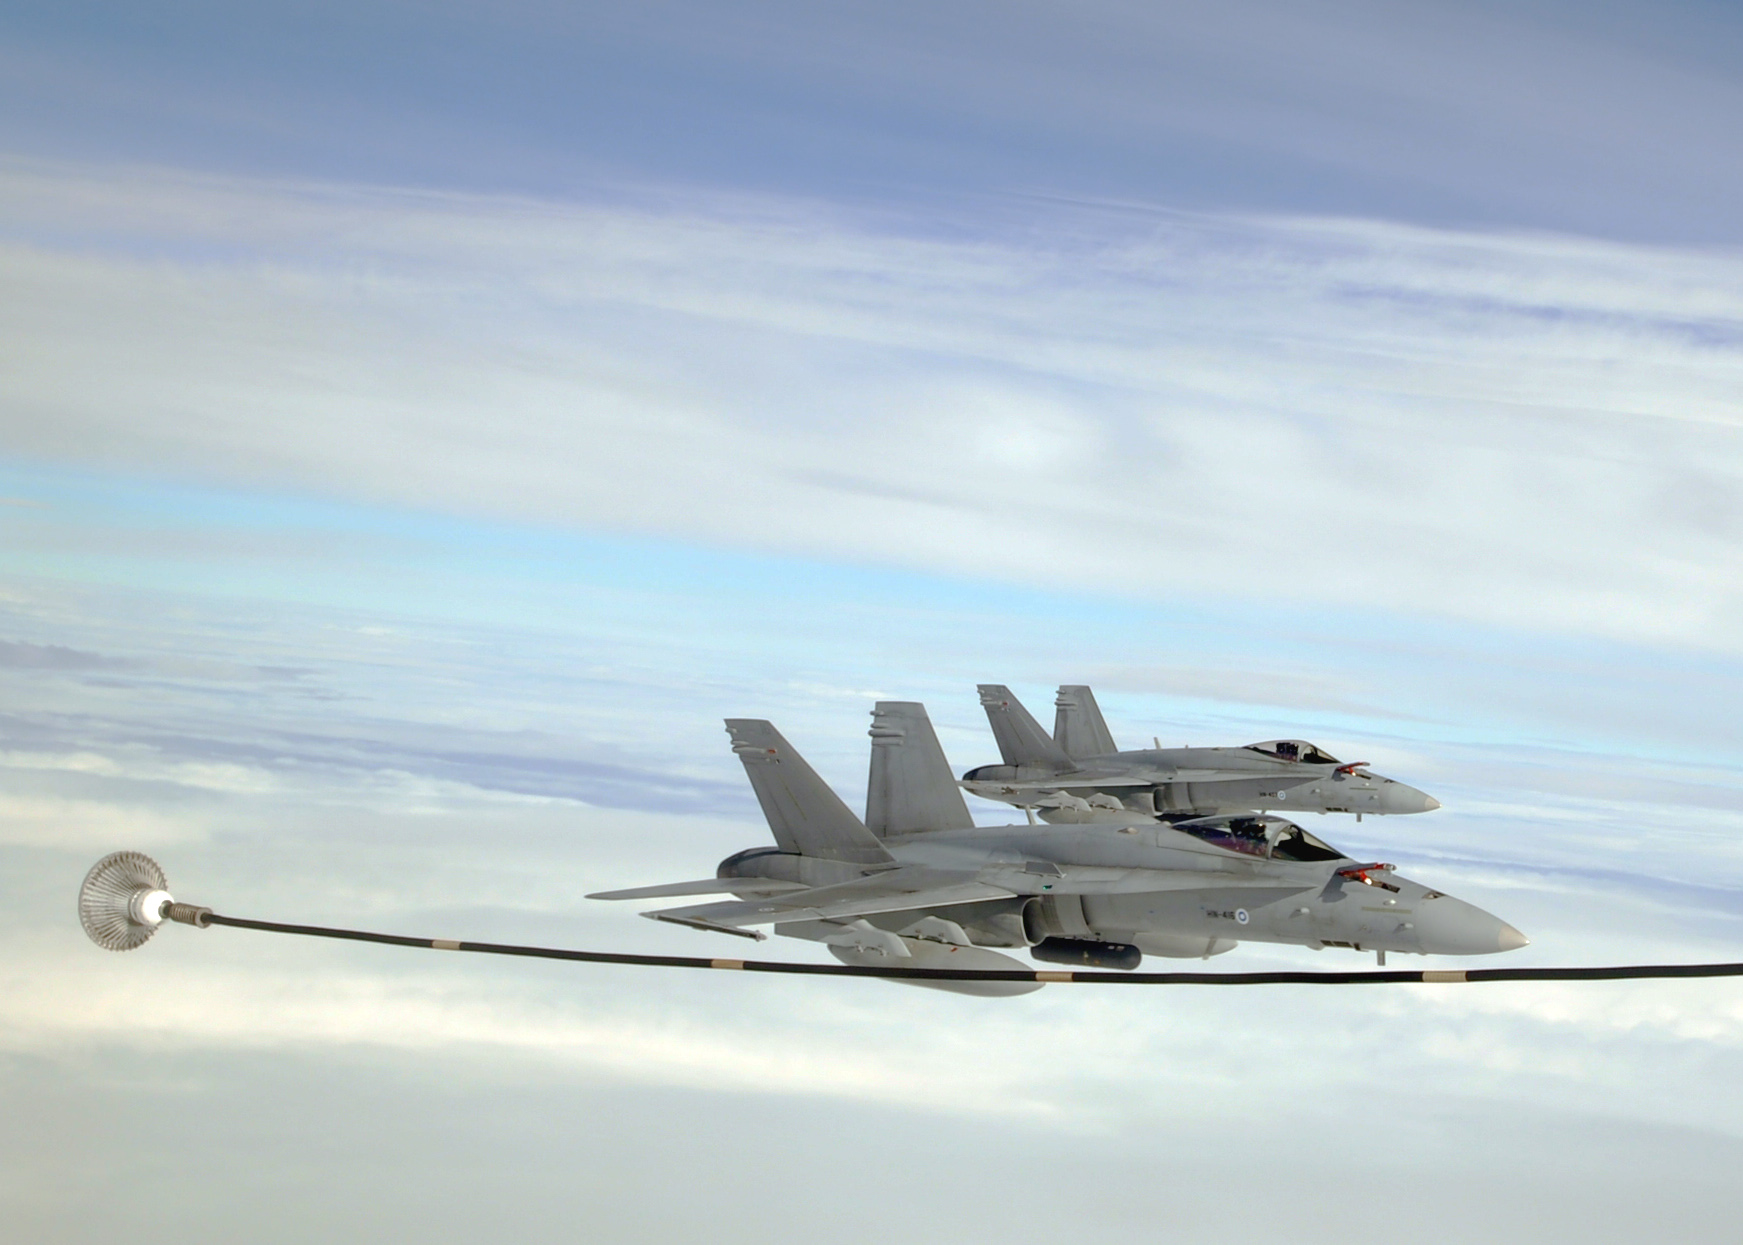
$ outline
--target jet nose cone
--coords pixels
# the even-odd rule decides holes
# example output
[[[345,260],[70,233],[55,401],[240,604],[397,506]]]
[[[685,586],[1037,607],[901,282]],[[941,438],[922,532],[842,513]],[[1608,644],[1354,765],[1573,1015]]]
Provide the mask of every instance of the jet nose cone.
[[[1379,793],[1380,812],[1404,814],[1432,811],[1441,807],[1440,802],[1424,792],[1394,780],[1387,780]]]
[[[1464,955],[1482,955],[1517,949],[1529,943],[1518,930],[1491,914],[1450,896],[1441,895],[1419,902],[1415,923],[1423,952],[1431,954]]]

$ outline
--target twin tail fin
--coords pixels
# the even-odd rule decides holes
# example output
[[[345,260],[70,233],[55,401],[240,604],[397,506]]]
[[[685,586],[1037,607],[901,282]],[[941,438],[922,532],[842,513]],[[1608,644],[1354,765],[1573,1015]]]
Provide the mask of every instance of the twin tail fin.
[[[866,826],[878,837],[971,827],[974,823],[923,705],[917,702],[877,702],[869,732],[872,739],[866,818]]]
[[[1055,701],[1056,713],[1053,739],[1074,760],[1112,755],[1118,751],[1090,688],[1083,685],[1061,685]]]
[[[883,864],[894,860],[879,840],[767,720],[727,719],[726,724],[733,750],[740,758],[778,846],[784,851],[812,857],[864,864]]]
[[[1054,739],[1045,733],[1030,713],[1005,685],[979,685],[980,699],[1004,762],[1008,766],[1037,767],[1062,772],[1076,767],[1072,758]]]

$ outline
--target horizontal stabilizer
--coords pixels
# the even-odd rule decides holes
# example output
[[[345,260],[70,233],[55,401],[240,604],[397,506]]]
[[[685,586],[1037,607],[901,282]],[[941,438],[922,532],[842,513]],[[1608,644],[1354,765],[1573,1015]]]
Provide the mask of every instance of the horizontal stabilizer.
[[[633,900],[717,894],[759,895],[806,889],[803,883],[764,878],[718,877],[695,881],[674,883],[589,894],[585,898],[599,900]]]
[[[644,913],[653,919],[702,931],[728,934],[760,941],[766,940],[767,935],[759,931],[753,931],[717,924],[701,919],[688,918],[670,913]]]
[[[872,739],[868,788],[866,826],[879,837],[972,827],[973,822],[923,705],[917,702],[877,702],[869,734]]]
[[[731,926],[810,920],[830,920],[1013,897],[1013,890],[976,880],[973,874],[912,866],[884,871],[845,883],[741,901],[730,901],[642,914],[659,919],[681,918]]]
[[[725,721],[734,752],[739,756],[776,841],[782,850],[813,857],[865,864],[889,863],[893,859],[878,840],[768,721],[731,719]]]

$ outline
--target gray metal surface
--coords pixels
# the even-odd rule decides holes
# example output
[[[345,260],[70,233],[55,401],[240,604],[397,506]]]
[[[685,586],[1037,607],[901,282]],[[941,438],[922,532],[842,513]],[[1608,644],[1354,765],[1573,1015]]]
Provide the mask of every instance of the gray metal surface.
[[[1039,767],[1057,772],[1074,768],[1073,761],[1054,739],[1043,731],[1039,724],[1008,688],[1002,685],[979,685],[978,691],[997,745],[1006,765],[1016,767]]]
[[[1111,755],[1118,751],[1091,689],[1082,685],[1061,685],[1058,690],[1055,703],[1056,709],[1054,739],[1071,758],[1078,759]]]
[[[967,828],[974,822],[924,707],[915,702],[878,702],[873,709],[866,824],[880,838],[935,830]]]
[[[938,948],[1025,948],[1046,941],[1048,956],[1081,963],[1134,964],[1137,953],[1210,958],[1247,940],[1382,953],[1493,954],[1526,945],[1523,934],[1487,912],[1406,878],[1387,865],[1354,860],[1282,817],[1252,813],[1197,815],[1134,810],[1103,792],[1053,808],[1056,820],[999,826],[972,825],[922,705],[881,701],[874,713],[868,824],[861,823],[768,722],[732,719],[727,726],[770,825],[777,847],[749,848],[721,862],[716,879],[610,892],[598,897],[620,899],[728,893],[733,899],[642,913],[697,929],[743,936],[758,926],[825,945],[846,964],[970,962],[969,957]],[[1287,791],[1318,781],[1338,763],[1240,750],[1246,756],[1243,777],[1216,770],[1172,770],[1190,783],[1238,783]],[[990,719],[1007,724],[1001,746],[1028,748],[1040,729],[1001,687],[982,688]],[[1073,701],[1067,737],[1094,738],[1101,719],[1092,697]],[[968,988],[955,979],[939,979],[937,989]],[[1046,751],[1010,752],[1033,761]]]
[[[739,756],[776,841],[784,851],[823,859],[861,863],[884,863],[892,859],[874,835],[768,721],[732,719],[725,721],[734,752]]]
[[[980,693],[1003,763],[977,767],[963,775],[962,786],[977,796],[1043,812],[1048,821],[1106,819],[1102,810],[1153,813],[1229,813],[1266,811],[1337,812],[1380,815],[1433,811],[1440,803],[1418,789],[1371,771],[1364,762],[1341,762],[1305,740],[1276,740],[1236,747],[1186,747],[1117,751],[1090,689],[1077,684],[1059,687],[1054,739],[1046,740],[1034,719],[1004,685],[980,685]]]

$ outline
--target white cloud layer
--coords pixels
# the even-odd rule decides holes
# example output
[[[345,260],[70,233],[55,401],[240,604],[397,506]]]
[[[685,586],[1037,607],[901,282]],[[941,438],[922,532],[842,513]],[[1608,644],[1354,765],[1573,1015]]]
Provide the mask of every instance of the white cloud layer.
[[[1743,1051],[1743,1009],[1728,982],[1324,993],[1054,991],[1009,1005],[848,982],[823,984],[521,964],[170,928],[140,953],[112,956],[88,948],[70,915],[70,898],[89,859],[121,845],[159,853],[180,896],[240,915],[512,942],[703,953],[706,938],[635,919],[633,906],[584,902],[587,891],[707,874],[724,854],[766,840],[717,718],[764,693],[750,640],[758,625],[717,598],[695,622],[736,658],[672,651],[661,668],[640,676],[605,616],[567,638],[616,684],[550,683],[571,663],[557,641],[525,627],[489,629],[407,621],[384,627],[368,614],[37,585],[0,610],[19,660],[3,674],[8,711],[0,720],[0,913],[0,1049],[21,1060],[128,1049],[170,1059],[217,1052],[370,1050],[415,1061],[512,1062],[530,1077],[815,1098],[958,1117],[1051,1118],[1062,1128],[1117,1131],[1146,1112],[1178,1108],[1264,1113],[1268,1097],[1294,1094],[1302,1049],[1313,1051],[1317,1095],[1361,1094],[1371,1070],[1490,1104],[1525,1097],[1546,1110],[1583,1110],[1599,1086],[1611,1111],[1665,1126],[1729,1129],[1710,1092],[1665,1096],[1662,1086],[1722,1078]],[[1510,736],[1436,747],[1397,733],[1398,717],[1343,708],[1379,760],[1448,800],[1432,817],[1314,824],[1334,841],[1499,912],[1538,939],[1516,962],[1722,959],[1734,954],[1743,859],[1737,814],[1722,807],[1736,771],[1559,752]],[[925,620],[890,617],[820,641],[797,627],[780,637],[783,666],[817,669],[774,714],[852,803],[865,766],[864,702],[837,673],[854,672],[910,694],[914,678],[937,679]],[[1245,946],[1242,966],[1316,966],[1339,953]],[[982,661],[1007,661],[1014,642],[980,619]],[[940,720],[976,714],[966,681],[936,703]],[[959,731],[958,767],[980,760],[988,744],[981,729]],[[656,582],[630,594],[650,619],[666,606]],[[812,958],[816,948],[776,942],[769,955]],[[712,663],[715,683],[688,682],[688,663]],[[237,674],[299,670],[299,679]],[[661,681],[688,689],[672,704]]]
[[[1173,598],[1192,593],[1313,604],[1358,601],[1399,611],[1736,651],[1743,628],[1743,256],[1528,235],[1441,232],[1361,221],[1174,216],[1137,207],[986,202],[981,220],[923,235],[908,221],[851,217],[807,203],[610,194],[585,204],[328,187],[12,163],[1,173],[0,449],[9,453],[848,559],[865,559],[1107,594]]]
[[[269,1132],[262,1156],[415,1119],[382,1158],[304,1159],[325,1187],[379,1173],[335,1209],[406,1203],[427,1146],[477,1145],[506,1084],[537,1086],[476,1205],[571,1206],[591,1179],[614,1240],[648,1237],[615,1203],[674,1204],[733,1167],[743,1128],[764,1141],[745,1178],[795,1172],[838,1240],[869,1239],[842,1215],[945,1168],[922,1213],[961,1216],[961,1185],[1067,1175],[1079,1226],[1146,1239],[1175,1207],[1181,1239],[1348,1239],[1348,1166],[1379,1174],[1389,1197],[1449,1172],[1476,1195],[1428,1223],[1483,1241],[1523,1222],[1596,1240],[1639,1239],[1624,1176],[1648,1172],[1686,1239],[1728,1240],[1743,1013],[1733,982],[1326,992],[1064,991],[998,1004],[886,987],[531,965],[174,928],[129,957],[86,945],[70,897],[93,856],[126,845],[159,853],[181,895],[245,915],[527,943],[703,953],[708,939],[577,898],[587,890],[706,874],[722,855],[765,838],[717,723],[722,714],[772,715],[853,803],[864,775],[868,698],[926,698],[959,768],[989,758],[971,682],[1090,678],[1122,739],[1334,738],[1447,801],[1433,816],[1313,828],[1504,915],[1536,939],[1513,963],[1735,959],[1743,867],[1735,755],[1740,258],[1536,237],[1437,233],[1362,222],[1179,217],[1129,207],[988,204],[989,219],[949,234],[792,203],[614,196],[581,205],[11,165],[0,179],[0,451],[111,472],[20,471],[7,481],[0,615],[0,1090],[41,1143],[0,1157],[0,1200],[42,1235],[107,1239],[78,1192],[84,1155],[129,1188],[189,1188],[202,1209],[249,1180],[232,1137]],[[164,1118],[165,1101],[193,1113],[198,1176],[126,1167],[128,1135],[78,1121]],[[651,541],[591,552],[550,525],[822,556],[814,563],[681,556]],[[137,484],[147,473],[390,504],[373,511]],[[594,1146],[530,1203],[511,1192],[552,1147],[542,1126]],[[1331,964],[1333,953],[1244,946],[1241,966]],[[265,1198],[287,1224],[331,1224],[283,1191]],[[764,1221],[713,1217],[707,1234],[770,1240]],[[431,520],[430,511],[536,520],[525,529]],[[1261,1177],[1266,1195],[1227,1204],[1229,1171]],[[952,573],[953,581],[841,567],[858,560]],[[960,1239],[1034,1239],[977,1216]],[[633,1103],[609,1128],[590,1113],[611,1092]],[[968,572],[1049,590],[961,589]]]

